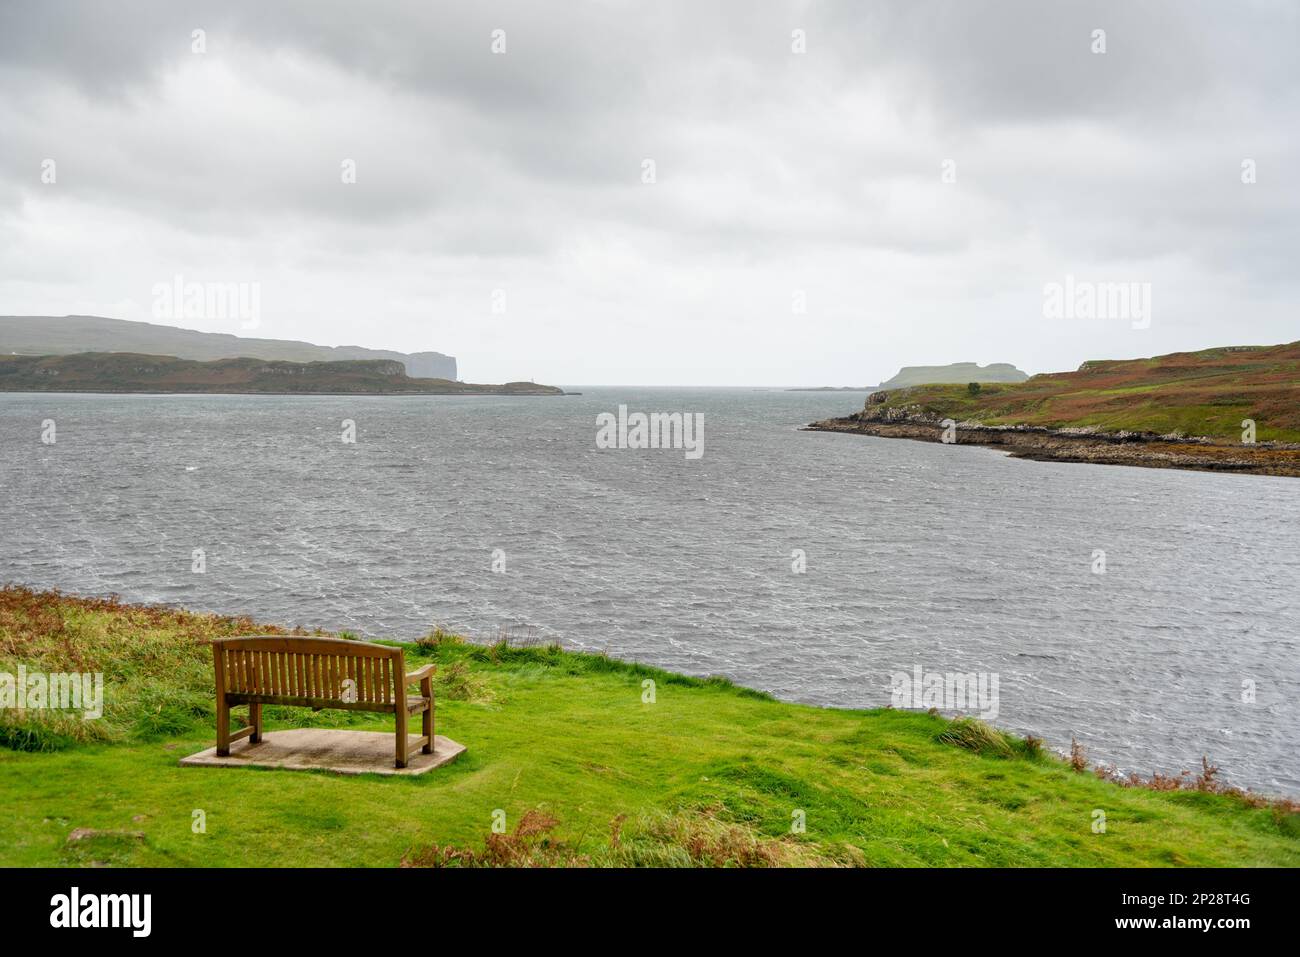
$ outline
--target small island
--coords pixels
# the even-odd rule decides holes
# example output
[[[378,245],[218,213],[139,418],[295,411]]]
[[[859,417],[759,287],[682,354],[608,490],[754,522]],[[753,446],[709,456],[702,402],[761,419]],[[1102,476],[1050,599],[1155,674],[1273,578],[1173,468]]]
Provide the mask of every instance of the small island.
[[[382,359],[300,362],[242,357],[200,361],[167,356],[112,352],[35,356],[0,356],[0,392],[280,394],[471,395],[564,395],[561,388],[528,382],[480,384],[443,379],[409,377],[401,361]]]

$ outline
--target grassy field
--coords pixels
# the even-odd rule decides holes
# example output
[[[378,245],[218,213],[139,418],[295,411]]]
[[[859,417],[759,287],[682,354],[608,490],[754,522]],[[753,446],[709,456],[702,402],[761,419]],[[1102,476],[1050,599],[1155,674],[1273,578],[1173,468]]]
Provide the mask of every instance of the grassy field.
[[[469,747],[458,762],[419,778],[345,777],[322,773],[177,767],[178,758],[211,745],[214,732],[208,638],[279,631],[252,622],[0,588],[0,670],[104,671],[105,715],[94,722],[42,712],[0,714],[0,865],[361,866],[500,864],[969,866],[974,865],[1300,865],[1300,816],[1291,809],[1209,791],[1123,787],[978,723],[894,710],[834,710],[782,703],[719,679],[702,680],[554,648],[477,647],[438,632],[408,652],[408,665],[437,662],[438,731]],[[310,724],[390,731],[391,718],[268,708],[268,730]],[[492,834],[493,817],[504,811],[507,833]],[[1093,832],[1096,810],[1106,814],[1105,833]],[[194,833],[195,812],[202,812],[206,830]],[[654,683],[654,703],[645,701],[647,680]]]
[[[885,404],[871,407],[874,413],[893,408],[912,408],[930,415],[991,425],[1033,425],[1051,427],[1093,427],[1101,431],[1139,431],[1209,437],[1237,444],[1241,441],[1243,419],[1255,420],[1258,441],[1300,442],[1300,344],[1296,343],[1265,347],[1231,347],[1132,360],[1088,361],[1078,371],[1038,375],[1021,384],[984,383],[976,394],[969,393],[966,385],[925,385],[890,392]]]

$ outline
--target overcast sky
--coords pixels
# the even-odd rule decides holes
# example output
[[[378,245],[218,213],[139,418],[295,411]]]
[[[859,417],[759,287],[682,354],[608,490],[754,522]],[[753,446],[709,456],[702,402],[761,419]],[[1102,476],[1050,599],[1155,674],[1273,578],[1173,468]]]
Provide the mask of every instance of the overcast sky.
[[[468,381],[530,378],[553,383],[873,385],[907,364],[1009,361],[1030,372],[1075,368],[1082,360],[1299,339],[1300,6],[1289,2],[735,2],[351,2],[38,2],[0,7],[0,314],[92,314],[153,321],[155,283],[185,281],[258,283],[261,336],[455,354]],[[1045,318],[1044,284],[1075,280],[1151,283],[1152,321]],[[211,318],[170,324],[239,333],[239,323]],[[1256,183],[1242,183],[1246,159],[1255,162]],[[505,53],[493,53],[493,31],[504,31]],[[343,183],[344,161],[355,162],[356,182]]]

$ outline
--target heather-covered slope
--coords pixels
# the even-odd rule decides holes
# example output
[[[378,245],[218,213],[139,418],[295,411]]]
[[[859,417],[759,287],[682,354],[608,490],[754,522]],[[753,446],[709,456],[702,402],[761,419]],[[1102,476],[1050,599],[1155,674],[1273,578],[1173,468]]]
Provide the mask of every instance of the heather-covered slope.
[[[974,394],[965,386],[923,386],[888,392],[883,402],[869,405],[868,412],[907,408],[945,418],[989,425],[1029,425],[1056,428],[1092,427],[1103,432],[1178,433],[1240,443],[1245,418],[1255,421],[1258,441],[1300,441],[1300,342],[1266,347],[1238,346],[1130,360],[1100,360],[1085,362],[1077,371],[1037,375],[1021,384],[985,384]]]

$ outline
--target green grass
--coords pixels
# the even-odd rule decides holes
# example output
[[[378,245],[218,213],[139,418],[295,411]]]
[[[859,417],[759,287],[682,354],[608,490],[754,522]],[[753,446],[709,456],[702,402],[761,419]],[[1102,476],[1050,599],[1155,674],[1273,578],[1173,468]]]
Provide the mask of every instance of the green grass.
[[[396,866],[406,857],[441,863],[1004,865],[1300,865],[1298,815],[1224,794],[1124,787],[1078,771],[1022,740],[973,722],[893,710],[837,710],[782,703],[719,679],[702,680],[554,648],[483,648],[447,638],[408,651],[408,666],[438,662],[438,731],[469,747],[458,762],[416,779],[243,769],[180,768],[177,759],[213,743],[208,637],[257,630],[244,621],[0,589],[0,670],[65,668],[71,660],[106,672],[108,708],[96,731],[67,724],[45,734],[17,733],[39,717],[6,715],[8,741],[46,750],[0,750],[0,865]],[[268,733],[307,722],[390,731],[391,718],[268,708]],[[513,833],[488,837],[498,809]],[[1106,833],[1092,832],[1096,809],[1106,812]],[[195,810],[206,815],[206,833],[191,830]],[[643,702],[644,681],[654,681],[655,703]],[[807,821],[804,833],[790,833],[796,811]],[[77,827],[103,832],[69,843]]]

